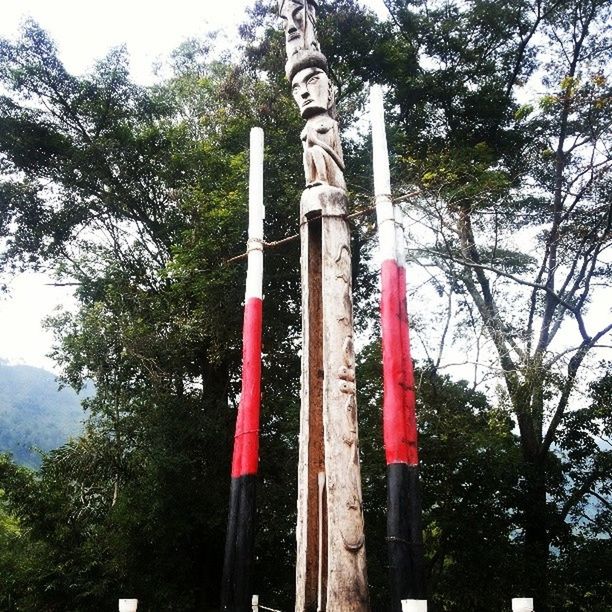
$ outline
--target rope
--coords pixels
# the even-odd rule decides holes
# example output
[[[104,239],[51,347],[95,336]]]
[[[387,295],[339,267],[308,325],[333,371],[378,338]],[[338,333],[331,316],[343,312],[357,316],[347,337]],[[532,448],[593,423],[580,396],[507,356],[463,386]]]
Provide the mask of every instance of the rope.
[[[247,242],[247,253],[253,250],[259,250],[263,251],[264,245],[264,241],[261,239],[249,239]]]
[[[299,234],[295,234],[273,242],[259,241],[262,247],[266,249],[274,248],[291,242],[299,238]],[[346,216],[346,220],[351,220],[372,212],[376,209],[376,206],[371,206],[367,208],[357,211]],[[225,264],[229,264],[247,258],[249,249],[245,252],[224,261]],[[392,199],[392,202],[398,202],[417,195],[421,192],[418,191],[414,191]],[[260,248],[259,246],[255,248]]]
[[[258,429],[252,429],[250,430],[242,431],[238,433],[235,434],[234,438],[236,438],[250,434],[255,433],[259,433],[260,430]]]

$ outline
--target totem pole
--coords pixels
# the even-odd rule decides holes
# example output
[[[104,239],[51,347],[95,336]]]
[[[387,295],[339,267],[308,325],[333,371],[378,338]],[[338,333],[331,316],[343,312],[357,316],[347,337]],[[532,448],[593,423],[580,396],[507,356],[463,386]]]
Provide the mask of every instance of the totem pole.
[[[293,96],[306,123],[301,135],[306,186],[300,204],[303,342],[298,501],[296,586],[296,612],[316,611],[347,612],[369,610],[358,446],[352,306],[350,237],[347,219],[348,201],[343,173],[344,164],[337,122],[333,90],[328,75],[327,59],[320,51],[316,33],[316,2],[312,0],[279,0],[279,13],[284,21],[287,53],[286,75],[291,84]]]

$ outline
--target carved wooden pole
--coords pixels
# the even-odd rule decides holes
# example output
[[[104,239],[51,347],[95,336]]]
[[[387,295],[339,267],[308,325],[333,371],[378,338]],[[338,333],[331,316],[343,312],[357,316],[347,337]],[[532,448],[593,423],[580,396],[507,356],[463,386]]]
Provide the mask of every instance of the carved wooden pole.
[[[402,600],[422,600],[424,596],[424,570],[418,464],[417,435],[413,365],[411,360],[406,295],[406,276],[403,234],[399,208],[394,206],[391,199],[390,176],[385,130],[382,92],[379,87],[371,87],[371,111],[375,194],[381,258],[381,321],[384,383],[383,429],[387,468],[387,537],[390,572],[390,611],[402,612]]]
[[[307,124],[301,134],[306,185],[300,204],[303,329],[302,383],[298,485],[297,565],[296,570],[296,611],[362,612],[369,610],[367,584],[357,427],[353,337],[350,240],[347,218],[348,202],[343,174],[344,166],[332,88],[327,73],[327,60],[320,51],[316,33],[316,2],[312,0],[279,0],[279,12],[285,23],[287,57],[286,72],[294,98]]]
[[[232,465],[229,515],[225,551],[222,586],[222,611],[245,612],[251,610],[255,507],[255,491],[259,457],[259,435],[261,367],[262,302],[263,258],[263,220],[264,216],[263,197],[263,130],[254,127],[251,131],[250,143],[248,258],[243,331],[243,355],[242,388],[236,426]]]

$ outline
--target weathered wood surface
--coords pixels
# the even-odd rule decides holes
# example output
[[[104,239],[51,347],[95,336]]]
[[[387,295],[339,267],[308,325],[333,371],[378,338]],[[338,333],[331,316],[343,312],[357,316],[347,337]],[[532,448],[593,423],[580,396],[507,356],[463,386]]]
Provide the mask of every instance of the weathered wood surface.
[[[350,234],[347,220],[347,197],[343,189],[322,185],[305,190],[302,199],[302,267],[303,313],[302,402],[298,488],[298,553],[296,579],[296,612],[318,610],[317,581],[319,574],[317,476],[324,468],[326,479],[323,519],[323,531],[326,548],[323,555],[322,579],[324,596],[320,610],[364,611],[369,609],[358,444],[351,282]]]
[[[298,507],[296,583],[296,611],[364,612],[369,610],[358,446],[352,311],[350,238],[347,217],[348,202],[344,177],[344,162],[337,120],[333,88],[329,80],[327,60],[320,50],[316,32],[317,1],[313,0],[278,0],[279,15],[284,21],[287,58],[286,75],[292,86],[292,95],[306,124],[301,134],[306,188],[302,195],[300,213],[303,341],[299,463],[298,472]],[[319,503],[323,485],[323,504]]]
[[[325,470],[323,431],[323,336],[322,328],[321,239],[321,218],[315,213],[317,217],[308,223],[304,221],[301,226],[302,310],[303,339],[299,461],[298,474],[298,518],[296,534],[297,542],[296,585],[296,610],[316,610],[319,563],[318,535],[319,525],[317,497],[318,493],[318,473]],[[324,566],[322,573],[324,593],[326,586],[326,571]],[[323,542],[327,543],[326,530],[327,521],[323,519],[324,533]]]

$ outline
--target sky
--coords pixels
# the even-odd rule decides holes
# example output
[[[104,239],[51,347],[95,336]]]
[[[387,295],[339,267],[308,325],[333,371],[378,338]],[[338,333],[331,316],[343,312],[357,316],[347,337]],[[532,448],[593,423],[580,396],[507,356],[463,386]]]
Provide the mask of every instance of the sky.
[[[102,2],[87,2],[72,0],[0,0],[0,35],[5,36],[14,36],[21,21],[26,17],[32,17],[48,32],[57,43],[61,56],[69,71],[80,73],[88,70],[96,59],[103,57],[110,48],[126,44],[130,53],[133,75],[136,80],[145,83],[151,79],[151,66],[159,59],[165,56],[187,38],[200,35],[213,30],[226,30],[230,36],[244,17],[246,8],[251,2],[247,0],[224,0],[218,3],[207,0],[174,0],[170,2],[151,3],[140,0],[106,0]]]
[[[158,60],[165,57],[185,39],[215,30],[223,31],[229,39],[235,34],[237,26],[246,18],[246,10],[254,0],[173,0],[169,2],[152,3],[141,0],[106,0],[102,2],[86,2],[74,0],[0,0],[0,36],[14,36],[21,21],[26,17],[33,17],[56,41],[62,58],[69,70],[79,73],[87,70],[96,58],[101,58],[111,47],[126,44],[131,55],[132,75],[138,82],[147,83],[152,77],[151,66]],[[367,5],[381,15],[387,14],[383,0],[362,0],[363,4]]]
[[[177,0],[155,3],[138,0],[106,0],[102,2],[87,2],[72,0],[0,0],[0,38],[15,38],[24,19],[31,17],[43,27],[55,41],[61,58],[69,71],[77,74],[86,72],[113,47],[125,44],[130,55],[132,76],[137,82],[148,84],[154,81],[153,65],[164,58],[184,40],[218,30],[229,44],[235,35],[238,25],[246,18],[246,8],[251,5],[252,0],[223,0],[219,2],[208,0]],[[70,288],[51,286],[52,279],[42,274],[26,273],[9,281],[9,295],[0,295],[0,359],[13,364],[27,364],[57,371],[54,362],[46,356],[51,351],[52,335],[41,326],[41,321],[58,308],[74,308]],[[382,17],[386,12],[383,0],[363,0]]]

